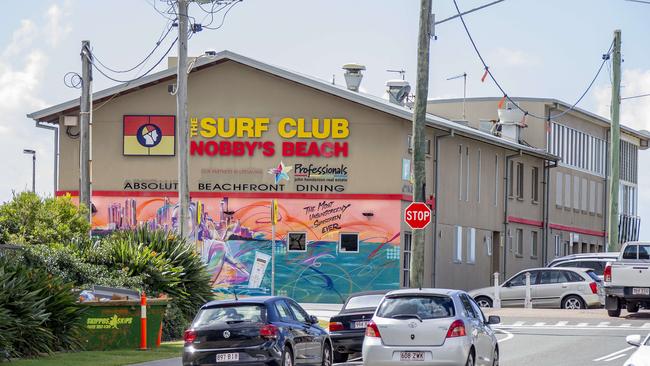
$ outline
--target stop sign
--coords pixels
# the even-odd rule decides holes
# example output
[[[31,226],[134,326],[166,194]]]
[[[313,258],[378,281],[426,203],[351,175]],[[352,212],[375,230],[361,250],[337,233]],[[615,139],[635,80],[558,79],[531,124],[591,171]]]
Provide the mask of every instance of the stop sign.
[[[405,210],[404,218],[406,223],[413,229],[424,229],[431,221],[432,212],[428,205],[422,202],[412,202]]]

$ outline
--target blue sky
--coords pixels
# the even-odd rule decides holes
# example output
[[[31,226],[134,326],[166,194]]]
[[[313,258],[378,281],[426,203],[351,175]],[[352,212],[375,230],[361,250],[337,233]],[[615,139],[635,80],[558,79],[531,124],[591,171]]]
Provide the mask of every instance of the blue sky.
[[[81,1],[76,0],[41,1],[11,2],[11,9],[0,14],[0,151],[6,176],[0,183],[0,201],[10,198],[12,190],[23,190],[31,185],[31,167],[29,157],[22,154],[22,148],[34,148],[38,151],[37,190],[50,194],[52,187],[52,138],[48,132],[37,130],[24,114],[80,95],[79,90],[66,88],[62,82],[65,72],[80,70],[80,41],[87,38],[104,62],[116,68],[130,68],[150,50],[166,23],[165,19],[152,8],[153,1],[162,8],[165,2],[158,0]],[[650,92],[650,51],[648,44],[650,6],[622,0],[508,0],[466,17],[470,30],[492,70],[511,96],[553,97],[572,103],[581,93],[596,71],[601,57],[611,42],[613,29],[622,28],[624,68],[622,96]],[[361,89],[382,96],[385,80],[396,77],[385,69],[406,69],[408,81],[415,82],[419,1],[357,0],[245,0],[230,12],[223,27],[218,30],[205,30],[191,37],[189,55],[201,54],[206,49],[235,51],[254,58],[328,80],[335,74],[338,83],[344,82],[340,66],[348,62],[359,62],[368,66]],[[499,92],[491,82],[481,83],[482,67],[475,55],[459,21],[451,21],[437,27],[438,40],[431,43],[430,98],[462,96],[462,81],[445,81],[447,77],[468,72],[468,96],[498,96]],[[623,122],[631,127],[650,130],[650,97],[622,103]],[[591,111],[608,116],[610,79],[605,71],[580,106]],[[642,238],[650,240],[650,193],[642,190],[650,181],[650,172],[643,168],[650,163],[650,150],[641,153],[640,211],[645,223]],[[438,20],[456,13],[452,0],[434,0],[434,11]],[[461,9],[468,9],[490,1],[458,0]],[[114,84],[99,75],[95,75],[95,91]],[[194,5],[190,13],[201,20],[202,12]]]

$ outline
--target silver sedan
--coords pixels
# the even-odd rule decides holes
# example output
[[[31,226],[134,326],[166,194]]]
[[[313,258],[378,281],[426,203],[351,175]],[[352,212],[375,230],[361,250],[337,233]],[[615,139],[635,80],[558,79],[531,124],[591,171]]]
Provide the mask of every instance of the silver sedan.
[[[495,366],[499,364],[499,350],[496,337],[490,325],[500,323],[499,317],[493,315],[486,319],[480,308],[468,294],[459,290],[433,289],[404,289],[389,292],[382,300],[366,330],[362,351],[364,365],[380,366],[387,365],[427,365],[472,366],[476,365]]]

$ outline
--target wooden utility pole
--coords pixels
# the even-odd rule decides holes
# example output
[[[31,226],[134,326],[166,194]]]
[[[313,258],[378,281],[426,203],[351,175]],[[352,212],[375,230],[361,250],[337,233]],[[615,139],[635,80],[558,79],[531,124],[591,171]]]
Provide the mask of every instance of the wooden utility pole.
[[[608,222],[609,224],[608,251],[618,251],[620,247],[618,226],[619,224],[618,201],[619,195],[619,168],[620,162],[619,158],[620,150],[620,125],[619,121],[620,107],[621,62],[621,30],[614,30],[613,64],[613,72],[611,105],[610,150],[609,156],[610,160],[610,186],[609,217]]]
[[[425,185],[426,181],[425,168],[425,134],[426,108],[428,93],[429,63],[431,28],[431,16],[432,0],[421,0],[421,5],[419,26],[417,75],[415,108],[413,116],[413,137],[412,156],[414,173],[413,192],[413,202],[425,202]],[[424,245],[425,233],[423,228],[413,231],[412,252],[410,266],[410,286],[419,288],[423,286],[424,264]]]
[[[80,102],[80,179],[79,196],[80,204],[84,205],[88,210],[88,221],[91,222],[92,209],[91,202],[91,131],[92,123],[91,119],[92,113],[92,104],[91,100],[92,88],[92,54],[90,50],[90,42],[85,40],[82,43],[81,55],[82,67],[82,92]]]
[[[189,203],[190,199],[188,178],[189,162],[188,146],[189,140],[188,112],[187,105],[187,84],[188,80],[187,63],[188,26],[188,14],[189,0],[178,0],[178,51],[177,74],[177,113],[176,122],[178,127],[176,140],[177,142],[178,164],[178,191],[179,196],[178,207],[178,225],[179,235],[183,237],[190,236],[188,225],[189,217]]]

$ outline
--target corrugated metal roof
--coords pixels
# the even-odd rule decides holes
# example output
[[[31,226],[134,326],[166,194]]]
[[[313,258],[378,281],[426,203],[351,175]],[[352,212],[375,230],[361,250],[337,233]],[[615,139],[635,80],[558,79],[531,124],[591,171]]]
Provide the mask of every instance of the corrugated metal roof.
[[[226,50],[210,58],[200,58],[194,65],[193,72],[208,67],[230,60],[274,75],[360,104],[410,121],[413,117],[413,113],[409,108],[400,106],[373,95],[350,91],[346,87],[338,85],[310,76],[266,63]],[[551,160],[560,160],[557,156],[549,154],[543,150],[512,142],[431,114],[427,114],[427,125],[436,128],[469,138]],[[164,80],[174,78],[176,74],[176,68],[171,68],[146,76],[130,83],[125,83],[93,93],[93,102],[100,102],[112,97],[116,94],[123,94],[155,84],[159,83]],[[65,113],[69,113],[79,108],[79,99],[75,99],[28,114],[27,116],[37,121],[58,123],[59,116]]]

